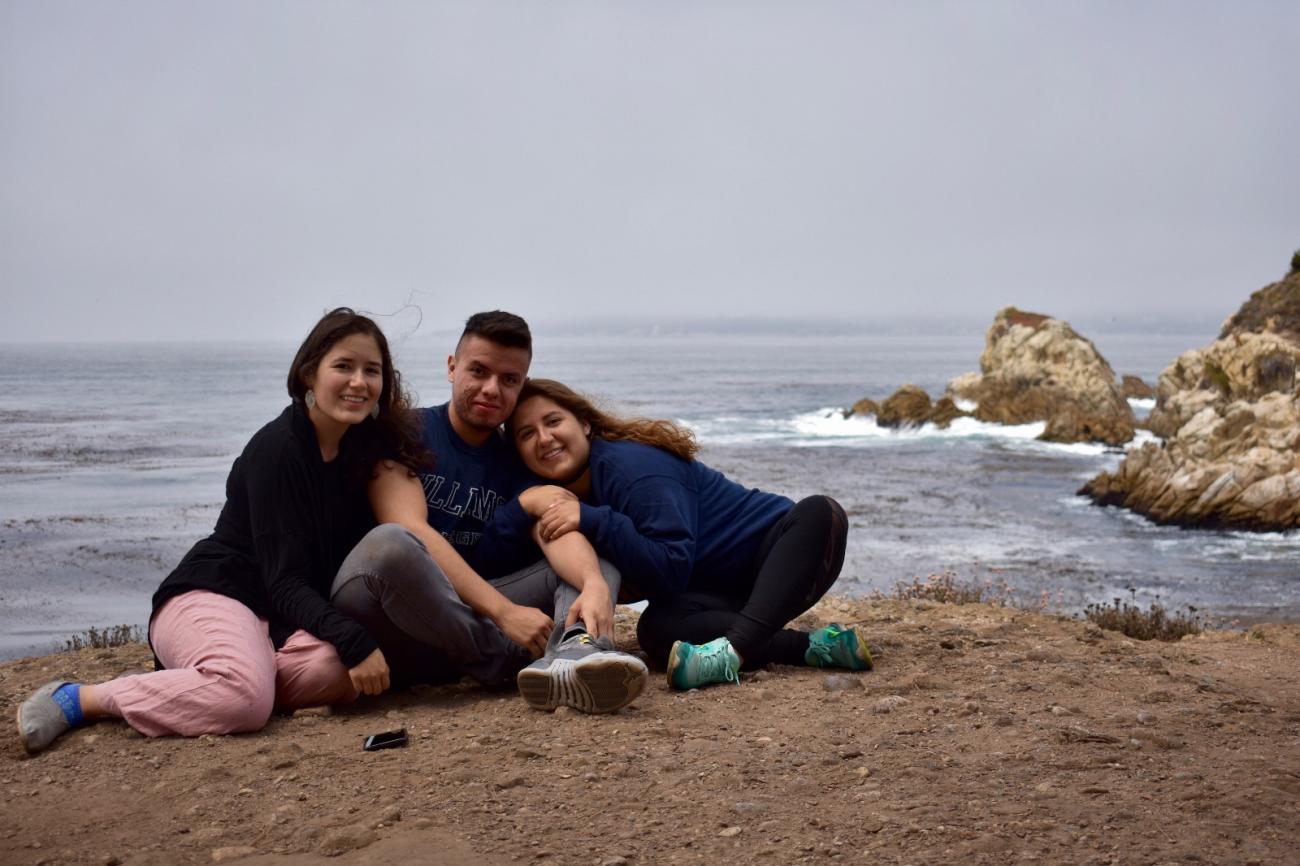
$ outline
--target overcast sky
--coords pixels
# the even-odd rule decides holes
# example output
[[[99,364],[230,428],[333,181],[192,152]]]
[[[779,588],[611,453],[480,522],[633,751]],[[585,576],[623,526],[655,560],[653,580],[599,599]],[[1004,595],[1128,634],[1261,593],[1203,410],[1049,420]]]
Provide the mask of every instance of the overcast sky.
[[[1300,7],[1297,2],[705,2],[536,2],[76,2],[0,0],[0,340],[298,338],[323,309],[345,303],[384,313],[415,302],[428,329],[457,323],[476,309],[507,307],[541,323],[567,318],[680,315],[869,318],[957,313],[987,319],[1006,303],[1070,318],[1162,313],[1226,318],[1254,289],[1281,277],[1300,242]]]

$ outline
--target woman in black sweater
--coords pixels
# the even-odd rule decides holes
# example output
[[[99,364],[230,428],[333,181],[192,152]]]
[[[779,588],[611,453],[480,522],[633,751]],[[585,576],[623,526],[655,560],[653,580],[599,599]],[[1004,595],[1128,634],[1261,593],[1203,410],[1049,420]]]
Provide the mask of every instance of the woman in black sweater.
[[[341,702],[388,689],[390,672],[383,653],[366,628],[329,604],[331,585],[348,552],[374,527],[364,488],[378,459],[393,459],[414,470],[429,459],[384,337],[375,322],[344,307],[324,315],[299,348],[287,377],[291,405],[255,434],[234,464],[227,481],[227,499],[212,535],[196,544],[155,593],[149,634],[159,670],[88,686],[56,681],[39,688],[18,710],[18,726],[25,749],[37,753],[65,731],[93,717],[120,717],[144,735],[226,733],[261,729],[272,710]]]

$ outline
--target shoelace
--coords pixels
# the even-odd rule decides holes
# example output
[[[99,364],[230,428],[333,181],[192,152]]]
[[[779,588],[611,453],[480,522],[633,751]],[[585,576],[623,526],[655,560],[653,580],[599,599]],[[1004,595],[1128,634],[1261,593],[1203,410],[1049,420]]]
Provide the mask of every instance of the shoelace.
[[[725,647],[719,647],[707,653],[698,653],[701,673],[703,678],[714,682],[719,675],[726,681],[739,683],[738,673],[729,662],[727,651]]]
[[[830,648],[824,643],[814,640],[810,640],[809,645],[809,652],[813,655],[825,666],[833,664],[834,660]]]

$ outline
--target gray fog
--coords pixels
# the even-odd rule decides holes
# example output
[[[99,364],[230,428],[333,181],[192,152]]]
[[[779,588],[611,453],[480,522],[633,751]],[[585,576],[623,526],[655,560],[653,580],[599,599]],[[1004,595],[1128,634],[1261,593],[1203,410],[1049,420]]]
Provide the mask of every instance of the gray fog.
[[[382,314],[418,306],[425,330],[452,326],[476,309],[505,307],[541,323],[680,317],[869,320],[965,315],[986,321],[1006,303],[1069,318],[1227,317],[1252,291],[1282,276],[1300,239],[1300,7],[1294,0],[1227,2],[507,2],[85,2],[0,0],[0,341],[296,339],[324,308],[346,303]]]

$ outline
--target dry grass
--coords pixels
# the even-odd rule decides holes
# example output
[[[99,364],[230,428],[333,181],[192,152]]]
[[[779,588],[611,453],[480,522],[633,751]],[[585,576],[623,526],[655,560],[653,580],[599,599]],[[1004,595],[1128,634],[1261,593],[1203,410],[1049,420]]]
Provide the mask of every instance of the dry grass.
[[[898,582],[889,594],[876,593],[876,597],[903,600],[920,600],[943,604],[987,604],[1042,612],[1048,610],[1051,601],[1046,594],[1027,600],[1003,580],[961,580],[953,570]],[[1201,633],[1209,624],[1193,609],[1170,612],[1157,602],[1145,610],[1132,601],[1117,599],[1108,604],[1094,604],[1086,606],[1083,617],[1101,628],[1119,632],[1129,637],[1141,640],[1177,641],[1186,635]]]
[[[1087,619],[1101,628],[1120,632],[1126,636],[1140,640],[1176,641],[1189,634],[1199,634],[1205,629],[1205,623],[1192,607],[1185,612],[1177,611],[1169,613],[1158,603],[1153,603],[1145,611],[1132,602],[1116,598],[1109,604],[1094,604],[1087,607],[1084,614]]]
[[[145,632],[138,626],[122,624],[101,629],[92,627],[82,634],[74,635],[65,640],[65,650],[73,651],[88,647],[100,649],[127,645],[133,643],[146,643]]]
[[[890,594],[886,597],[901,600],[923,600],[947,604],[965,604],[982,603],[1005,607],[1040,610],[1047,606],[1047,599],[1043,597],[1028,601],[1019,596],[1011,586],[1001,579],[980,581],[960,580],[954,571],[946,571],[923,577],[916,577],[897,583]]]

